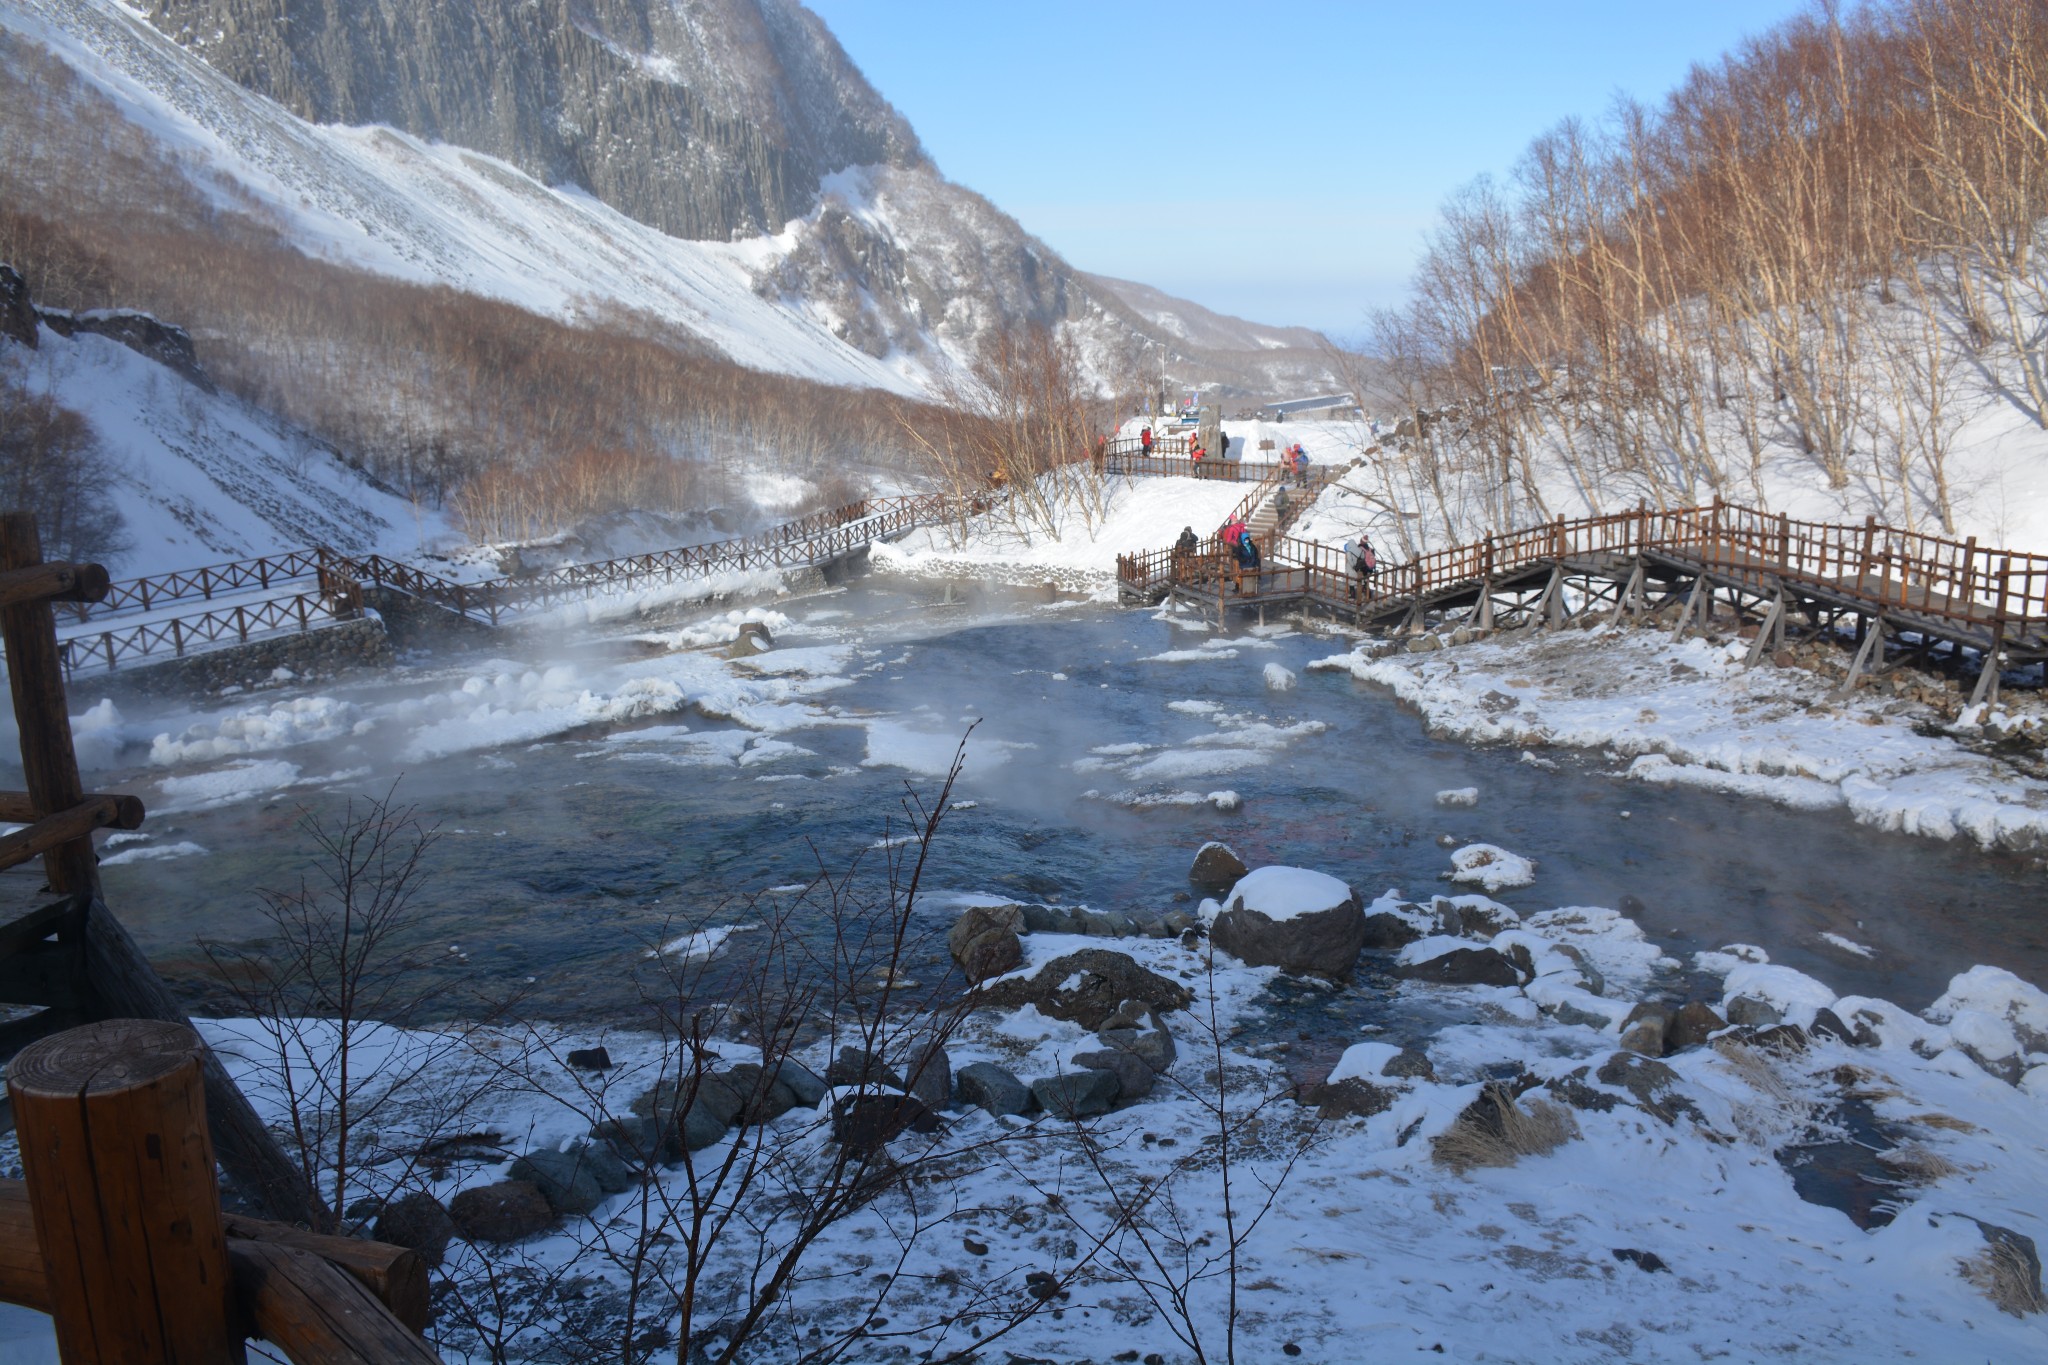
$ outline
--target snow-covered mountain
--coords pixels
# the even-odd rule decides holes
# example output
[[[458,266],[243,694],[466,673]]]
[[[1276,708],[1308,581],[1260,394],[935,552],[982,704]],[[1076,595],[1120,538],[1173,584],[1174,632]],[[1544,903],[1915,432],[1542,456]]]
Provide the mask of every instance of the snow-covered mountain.
[[[995,328],[1064,326],[1105,384],[1149,370],[1164,342],[1174,382],[1220,381],[1245,393],[1319,383],[1327,363],[1299,329],[1255,329],[1285,344],[1214,347],[1215,327],[1183,325],[1072,267],[984,198],[941,177],[902,118],[868,85],[818,20],[791,0],[486,0],[430,5],[364,0],[158,0],[146,13],[115,0],[0,0],[0,37],[50,50],[169,163],[241,212],[260,211],[288,241],[315,256],[415,281],[450,285],[573,321],[625,310],[750,367],[907,393],[923,392]],[[101,136],[86,121],[45,119],[33,126],[47,166],[92,158]]]

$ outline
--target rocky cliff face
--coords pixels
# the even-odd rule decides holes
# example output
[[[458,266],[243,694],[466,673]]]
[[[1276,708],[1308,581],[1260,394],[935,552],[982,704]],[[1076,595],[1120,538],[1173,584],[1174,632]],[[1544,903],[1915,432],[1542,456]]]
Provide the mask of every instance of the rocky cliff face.
[[[379,123],[502,157],[547,183],[580,185],[621,211],[677,236],[707,240],[771,232],[816,206],[822,177],[852,165],[922,166],[927,162],[910,126],[869,86],[819,20],[792,0],[152,0],[148,14],[155,26],[237,81],[317,123]]]

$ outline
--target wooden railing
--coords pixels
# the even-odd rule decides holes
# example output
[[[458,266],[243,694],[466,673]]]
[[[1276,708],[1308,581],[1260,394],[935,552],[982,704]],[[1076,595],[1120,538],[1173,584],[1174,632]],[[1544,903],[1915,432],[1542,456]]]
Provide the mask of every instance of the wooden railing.
[[[143,622],[86,635],[72,635],[61,641],[62,665],[68,677],[99,666],[112,671],[124,662],[168,653],[181,657],[191,648],[232,640],[245,643],[253,636],[285,630],[303,631],[347,616],[326,593],[312,592],[245,603],[229,608]]]
[[[1631,557],[1660,552],[1720,576],[1812,589],[1863,606],[1983,628],[2010,640],[2048,625],[2048,556],[2014,552],[1882,526],[1870,518],[1860,525],[1801,521],[1719,502],[1711,506],[1660,511],[1646,509],[1545,523],[1420,555],[1404,563],[1381,566],[1372,583],[1376,598],[1425,598],[1522,572],[1538,564],[1610,555]],[[1300,568],[1306,592],[1342,598],[1350,587],[1350,568],[1340,547],[1283,536],[1268,554],[1268,580]],[[1174,576],[1171,551],[1159,550],[1118,557],[1119,580],[1139,591],[1153,591]]]
[[[323,549],[311,548],[111,583],[108,594],[92,608],[81,608],[77,613],[80,620],[122,612],[154,610],[170,603],[194,599],[210,600],[219,594],[252,589],[267,590],[274,585],[317,576],[327,554]]]

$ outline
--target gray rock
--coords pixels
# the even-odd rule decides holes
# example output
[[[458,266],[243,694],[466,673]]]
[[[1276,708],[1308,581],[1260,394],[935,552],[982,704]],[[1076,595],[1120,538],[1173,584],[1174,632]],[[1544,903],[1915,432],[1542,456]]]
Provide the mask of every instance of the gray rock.
[[[1223,843],[1213,841],[1204,844],[1198,851],[1188,874],[1188,881],[1206,889],[1221,891],[1229,888],[1246,875],[1249,870],[1235,852]]]
[[[658,1128],[661,1159],[668,1161],[678,1159],[684,1150],[697,1151],[718,1141],[743,1109],[743,1098],[726,1083],[709,1073],[685,1078],[680,1088],[674,1080],[663,1081],[631,1103],[631,1113],[654,1120]]]
[[[1549,1011],[1554,1019],[1563,1024],[1590,1028],[1604,1031],[1609,1023],[1608,1015],[1579,1008],[1567,999],[1551,1007]]]
[[[1502,932],[1519,927],[1521,918],[1506,907],[1460,904],[1447,897],[1436,897],[1432,904],[1441,934],[1489,939]]]
[[[1610,1112],[1622,1101],[1614,1094],[1596,1088],[1587,1081],[1592,1072],[1590,1066],[1580,1066],[1565,1075],[1546,1081],[1544,1088],[1562,1102],[1582,1111]]]
[[[2020,1282],[2016,1287],[2015,1303],[1999,1302],[2001,1309],[2015,1313],[2048,1311],[2048,1301],[2044,1301],[2041,1277],[2041,1263],[2036,1242],[2031,1237],[2003,1226],[1971,1218],[1988,1246],[2005,1250],[2008,1260],[2018,1272]]]
[[[1115,1027],[1114,1023],[1099,1030],[1097,1037],[1108,1049],[1128,1053],[1140,1059],[1156,1074],[1164,1074],[1177,1058],[1177,1049],[1171,1034],[1155,1011],[1151,1016],[1149,1028]]]
[[[1706,1044],[1713,1034],[1727,1027],[1727,1021],[1709,1005],[1699,1001],[1689,1001],[1679,1007],[1673,1014],[1666,1028],[1665,1046],[1668,1053]]]
[[[566,1064],[573,1069],[602,1070],[609,1069],[613,1064],[607,1049],[601,1046],[595,1048],[572,1050],[566,1054]]]
[[[1077,1067],[1109,1073],[1116,1077],[1117,1085],[1116,1101],[1121,1104],[1132,1103],[1150,1094],[1158,1075],[1149,1064],[1129,1051],[1110,1048],[1074,1054],[1073,1064]]]
[[[960,916],[948,932],[948,949],[972,985],[1012,970],[1022,962],[1022,947],[1019,935],[1025,926],[1025,911],[1017,905],[971,907]]]
[[[1412,1049],[1404,1049],[1388,1061],[1381,1069],[1382,1076],[1390,1078],[1418,1079],[1434,1081],[1435,1077],[1432,1063],[1425,1053]]]
[[[1030,1090],[1008,1069],[992,1062],[977,1062],[962,1068],[958,1074],[958,1088],[962,1101],[981,1108],[993,1116],[1028,1113],[1032,1100]]]
[[[1186,1008],[1194,998],[1187,986],[1146,969],[1124,953],[1090,948],[1056,958],[1029,977],[1013,977],[979,989],[971,999],[980,1006],[1006,1009],[1029,1003],[1049,1017],[1076,1022],[1091,1030],[1098,1028],[1128,999],[1142,999],[1148,1007],[1165,1012]]]
[[[794,1107],[797,1102],[793,1091],[778,1079],[770,1077],[762,1066],[752,1063],[742,1063],[727,1069],[719,1079],[741,1097],[742,1105],[736,1117],[743,1125],[754,1126],[771,1122]]]
[[[456,1233],[456,1225],[445,1207],[431,1195],[424,1192],[414,1192],[388,1202],[381,1209],[372,1233],[376,1241],[407,1248],[419,1255],[429,1268],[438,1268],[443,1262],[449,1240]]]
[[[1455,985],[1517,986],[1523,982],[1523,975],[1509,958],[1492,948],[1455,949],[1420,962],[1399,964],[1395,968],[1395,974],[1403,978]]]
[[[652,1118],[635,1117],[606,1119],[593,1126],[589,1135],[591,1140],[608,1148],[621,1163],[631,1169],[640,1169],[662,1157],[659,1125]]]
[[[1775,1025],[1783,1021],[1783,1014],[1778,1008],[1764,1001],[1752,997],[1736,996],[1727,1003],[1727,1017],[1730,1024],[1761,1028]]]
[[[812,1108],[822,1101],[829,1087],[823,1080],[802,1064],[790,1058],[784,1058],[777,1066],[776,1080],[789,1089],[797,1104],[807,1108]]]
[[[1574,945],[1563,943],[1556,943],[1554,950],[1573,961],[1576,965],[1585,990],[1594,995],[1605,995],[1605,978],[1588,956]]]
[[[601,1203],[604,1195],[594,1173],[578,1153],[542,1150],[530,1153],[514,1162],[509,1173],[510,1180],[528,1182],[539,1190],[556,1213],[576,1215],[588,1214]]]
[[[941,1110],[951,1102],[953,1090],[953,1072],[950,1057],[945,1048],[933,1039],[912,1050],[906,1069],[909,1074],[906,1088],[932,1110]]]
[[[624,1160],[605,1142],[586,1142],[572,1145],[568,1153],[577,1156],[605,1194],[616,1194],[634,1188],[637,1183],[634,1164]]]
[[[458,1234],[467,1240],[503,1244],[518,1241],[547,1229],[555,1222],[555,1211],[540,1189],[526,1181],[509,1180],[461,1191],[449,1201],[448,1212]]]
[[[1119,1080],[1112,1071],[1085,1069],[1033,1080],[1030,1089],[1039,1106],[1056,1119],[1074,1119],[1108,1112],[1119,1095]]]

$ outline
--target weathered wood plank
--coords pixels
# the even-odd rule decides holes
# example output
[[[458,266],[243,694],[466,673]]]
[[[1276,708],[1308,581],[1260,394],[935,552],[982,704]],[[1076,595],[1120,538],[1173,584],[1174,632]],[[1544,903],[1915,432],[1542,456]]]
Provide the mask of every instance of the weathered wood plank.
[[[294,1365],[438,1365],[440,1356],[354,1279],[311,1252],[271,1242],[238,1241],[233,1244],[234,1271],[242,1302],[248,1307],[255,1332],[281,1348]]]
[[[146,812],[142,801],[133,795],[109,793],[86,793],[85,802],[114,802],[114,815],[107,827],[133,831],[142,825]],[[28,793],[15,791],[0,791],[0,822],[27,824],[35,821],[48,812],[38,809]]]
[[[110,588],[110,578],[105,568],[99,564],[51,562],[0,571],[0,607],[23,603],[56,601],[95,603],[104,600]]]

